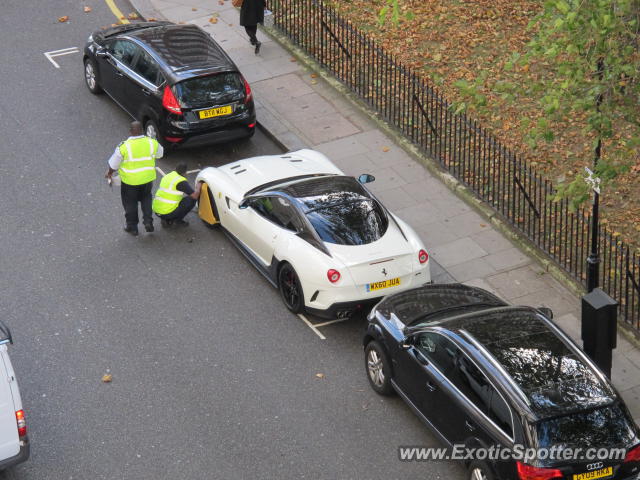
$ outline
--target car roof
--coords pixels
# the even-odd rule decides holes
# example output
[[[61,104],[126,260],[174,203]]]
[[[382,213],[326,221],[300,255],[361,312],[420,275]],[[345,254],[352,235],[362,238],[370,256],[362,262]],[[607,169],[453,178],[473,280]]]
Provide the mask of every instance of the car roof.
[[[611,385],[576,346],[536,309],[530,307],[506,306],[487,309],[434,323],[467,339],[490,355],[525,396],[531,413],[538,419],[542,419],[609,404],[617,399],[617,395]]]
[[[196,25],[188,24],[174,24],[166,22],[156,25],[151,25],[147,22],[137,29],[129,28],[120,33],[121,37],[136,40],[148,49],[160,63],[169,83],[174,84],[180,81],[198,76],[228,71],[237,72],[238,70],[235,64],[222,48],[216,43],[210,35]]]

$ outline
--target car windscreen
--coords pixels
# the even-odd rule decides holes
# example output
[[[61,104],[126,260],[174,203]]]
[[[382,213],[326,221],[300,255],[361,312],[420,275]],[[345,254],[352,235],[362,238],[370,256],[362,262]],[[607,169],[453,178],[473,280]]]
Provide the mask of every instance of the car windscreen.
[[[382,208],[374,199],[359,197],[360,198],[349,199],[307,211],[306,216],[320,237],[324,242],[342,245],[362,245],[374,242],[384,235],[388,227],[388,219]]]
[[[237,72],[224,72],[190,79],[177,83],[174,87],[175,92],[181,104],[185,107],[192,107],[196,108],[223,105],[244,99],[244,85],[240,76]]]
[[[535,425],[538,448],[550,448],[556,446],[560,448],[583,447],[587,446],[594,447],[626,447],[638,441],[636,431],[626,409],[617,403],[615,404],[589,411],[543,420]]]

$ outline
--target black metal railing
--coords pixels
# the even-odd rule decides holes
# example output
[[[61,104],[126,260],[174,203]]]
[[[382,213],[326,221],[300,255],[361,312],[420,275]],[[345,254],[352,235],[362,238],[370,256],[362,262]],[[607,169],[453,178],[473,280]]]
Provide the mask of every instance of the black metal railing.
[[[354,92],[391,125],[399,129],[416,145],[438,162],[579,282],[585,286],[590,217],[586,209],[572,210],[567,200],[553,201],[554,187],[521,158],[493,137],[490,133],[464,114],[455,114],[450,105],[426,79],[401,63],[321,0],[271,0],[274,13],[274,26]],[[599,228],[599,246],[601,254],[600,286],[620,303],[620,318],[636,331],[640,332],[640,256],[637,249],[626,244],[605,228]]]

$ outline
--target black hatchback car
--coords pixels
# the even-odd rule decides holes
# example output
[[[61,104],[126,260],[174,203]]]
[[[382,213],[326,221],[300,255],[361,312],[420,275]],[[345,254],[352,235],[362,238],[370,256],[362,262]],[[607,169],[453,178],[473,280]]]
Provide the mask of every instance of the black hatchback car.
[[[518,452],[525,449],[566,451],[580,448],[587,456],[589,448],[617,448],[619,459],[583,459],[578,451],[565,460],[551,460],[541,455],[527,461],[517,460],[517,455],[481,460],[467,459],[469,478],[473,480],[510,479],[545,480],[637,479],[640,471],[640,442],[639,431],[622,399],[611,384],[578,347],[552,322],[550,309],[508,305],[494,295],[481,289],[457,284],[424,286],[386,297],[371,312],[364,341],[366,372],[372,388],[380,394],[390,394],[395,391],[448,447],[455,444],[470,448],[494,446],[494,451]]]
[[[143,22],[112,27],[92,33],[84,49],[84,69],[86,85],[93,94],[104,91],[130,115],[143,123],[146,135],[157,138],[164,145],[176,146],[185,144],[191,146],[223,142],[252,136],[255,131],[256,120],[251,88],[234,63],[211,36],[195,25],[179,25],[167,22]]]

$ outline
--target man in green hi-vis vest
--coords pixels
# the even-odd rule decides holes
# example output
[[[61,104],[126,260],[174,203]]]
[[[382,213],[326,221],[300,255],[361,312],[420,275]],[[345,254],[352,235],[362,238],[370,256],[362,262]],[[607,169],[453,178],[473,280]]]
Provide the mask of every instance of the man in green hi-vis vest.
[[[187,169],[186,163],[181,162],[176,165],[176,169],[163,177],[153,200],[152,209],[161,219],[162,226],[167,227],[172,225],[185,226],[189,224],[183,219],[193,208],[200,195],[202,184],[201,180],[196,186],[195,191],[190,185],[185,177]]]
[[[143,216],[143,223],[147,232],[154,232],[152,213],[152,186],[156,177],[155,160],[163,156],[163,147],[154,139],[143,135],[142,124],[138,121],[132,121],[130,129],[130,137],[118,146],[109,160],[109,167],[105,176],[110,181],[113,173],[117,170],[121,180],[121,198],[125,213],[126,224],[123,230],[134,236],[138,236],[138,203],[140,203]]]

